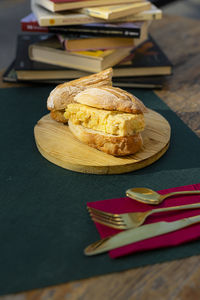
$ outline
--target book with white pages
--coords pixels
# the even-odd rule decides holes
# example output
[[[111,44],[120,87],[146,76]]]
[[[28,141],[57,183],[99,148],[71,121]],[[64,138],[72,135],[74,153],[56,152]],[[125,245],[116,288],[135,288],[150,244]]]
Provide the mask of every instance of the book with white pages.
[[[104,6],[111,5],[115,5],[127,3],[132,3],[145,1],[143,0],[124,0],[126,1],[120,0],[97,0],[71,1],[65,1],[67,2],[61,1],[63,2],[56,0],[36,0],[36,2],[39,6],[40,5],[53,12],[55,12],[67,10],[73,10],[82,8],[87,7]]]
[[[97,18],[75,11],[53,12],[50,11],[41,6],[36,4],[35,0],[31,0],[31,8],[40,26],[47,26],[49,27],[54,26],[77,25],[82,24],[99,23],[103,23],[107,22],[106,20]],[[154,5],[152,3],[151,8],[152,9],[145,10],[139,13],[129,15],[122,18],[117,19],[113,19],[112,22],[130,22],[141,21],[154,20],[158,20],[162,18],[162,10],[158,8]]]

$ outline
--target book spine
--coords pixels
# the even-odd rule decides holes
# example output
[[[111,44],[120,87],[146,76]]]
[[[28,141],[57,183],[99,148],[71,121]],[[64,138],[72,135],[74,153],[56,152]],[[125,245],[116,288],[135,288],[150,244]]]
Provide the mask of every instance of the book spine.
[[[21,30],[25,32],[39,32],[43,33],[41,32],[45,33],[49,32],[48,28],[47,27],[43,27],[39,26],[40,25],[36,22],[26,23],[21,22]]]
[[[140,36],[140,30],[139,28],[133,29],[122,29],[124,28],[118,29],[111,29],[83,28],[68,28],[62,27],[64,28],[58,27],[49,27],[49,32],[56,33],[62,33],[67,35],[68,34],[73,35],[71,34],[75,33],[77,37],[77,34],[83,34],[91,36],[100,36],[104,37],[108,36],[113,37],[130,37],[139,38]]]

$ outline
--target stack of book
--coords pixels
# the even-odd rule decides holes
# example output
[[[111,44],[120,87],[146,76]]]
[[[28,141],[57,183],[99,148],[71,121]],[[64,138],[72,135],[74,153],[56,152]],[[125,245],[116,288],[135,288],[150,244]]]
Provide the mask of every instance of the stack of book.
[[[109,67],[113,67],[113,79],[114,85],[124,87],[135,87],[162,88],[164,77],[172,74],[172,65],[162,50],[149,34],[149,27],[152,21],[162,19],[162,11],[150,2],[145,0],[32,0],[31,5],[32,12],[21,20],[21,27],[23,34],[19,35],[17,39],[16,59],[6,71],[3,77],[5,81],[18,81],[50,83],[59,83],[95,73],[103,70]]]

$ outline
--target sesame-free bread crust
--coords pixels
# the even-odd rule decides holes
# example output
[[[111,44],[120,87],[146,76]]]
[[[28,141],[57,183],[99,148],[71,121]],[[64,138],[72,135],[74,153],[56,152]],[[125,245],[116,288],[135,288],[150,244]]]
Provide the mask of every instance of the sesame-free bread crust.
[[[74,98],[75,102],[86,105],[96,108],[108,110],[117,111],[128,113],[138,114],[142,114],[148,110],[143,103],[135,96],[131,94],[126,91],[116,87],[108,86],[101,86],[99,87],[90,87],[78,93]]]
[[[65,110],[54,110],[50,111],[50,114],[51,118],[58,122],[65,123],[69,122],[68,121],[64,116]]]
[[[83,143],[88,145],[89,146],[97,149],[111,155],[116,156],[124,156],[136,153],[137,152],[142,148],[143,143],[142,138],[140,133],[136,134],[132,136],[118,136],[107,134],[89,129],[86,128],[81,125],[76,125],[74,124],[70,121],[68,121],[69,127],[70,130],[77,139]]]
[[[80,92],[87,88],[92,86],[96,87],[100,86],[107,85],[107,86],[112,85],[112,76],[113,72],[111,68],[105,70],[98,73],[87,76],[74,80],[60,84],[53,89],[49,95],[48,99],[47,100],[47,106],[48,110],[53,111],[66,109],[67,105],[74,102],[74,97]]]

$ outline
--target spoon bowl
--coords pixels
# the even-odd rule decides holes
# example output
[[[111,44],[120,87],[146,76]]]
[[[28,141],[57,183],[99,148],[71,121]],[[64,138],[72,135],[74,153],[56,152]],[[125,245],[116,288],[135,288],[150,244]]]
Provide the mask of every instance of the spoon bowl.
[[[194,194],[200,194],[200,191],[195,190],[191,191],[180,191],[164,194],[166,195],[162,195],[151,189],[142,187],[140,188],[132,188],[127,190],[126,192],[126,196],[133,199],[143,203],[154,205],[158,205],[159,204],[165,199],[169,197],[177,195]]]

